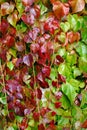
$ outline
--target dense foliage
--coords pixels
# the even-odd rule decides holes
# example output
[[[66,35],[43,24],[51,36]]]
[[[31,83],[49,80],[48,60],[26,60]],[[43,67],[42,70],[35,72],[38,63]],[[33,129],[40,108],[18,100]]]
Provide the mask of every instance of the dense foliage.
[[[84,130],[87,126],[87,0],[0,0],[0,64],[0,130]]]

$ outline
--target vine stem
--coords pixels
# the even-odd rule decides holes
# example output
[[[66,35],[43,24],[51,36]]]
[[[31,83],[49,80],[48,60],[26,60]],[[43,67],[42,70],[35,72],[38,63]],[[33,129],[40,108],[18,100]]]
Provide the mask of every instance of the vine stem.
[[[9,113],[8,110],[7,98],[7,94],[5,88],[5,79],[4,75],[3,68],[5,68],[5,63],[2,68],[1,59],[0,61],[0,68],[2,80],[2,84],[0,81],[1,86],[4,88],[4,92],[6,100],[6,103],[7,113]]]
[[[34,90],[36,87],[36,79],[35,72],[34,63],[33,65],[33,70],[34,82]],[[40,110],[38,102],[38,97],[37,92],[35,93],[36,97],[36,102],[38,111],[40,114]]]

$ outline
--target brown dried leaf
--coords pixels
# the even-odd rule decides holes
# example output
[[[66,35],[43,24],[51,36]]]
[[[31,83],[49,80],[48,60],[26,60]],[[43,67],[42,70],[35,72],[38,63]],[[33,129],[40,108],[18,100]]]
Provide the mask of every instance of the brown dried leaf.
[[[71,4],[72,12],[75,13],[79,12],[83,10],[85,6],[85,1],[83,0],[70,0],[69,2],[70,6]]]

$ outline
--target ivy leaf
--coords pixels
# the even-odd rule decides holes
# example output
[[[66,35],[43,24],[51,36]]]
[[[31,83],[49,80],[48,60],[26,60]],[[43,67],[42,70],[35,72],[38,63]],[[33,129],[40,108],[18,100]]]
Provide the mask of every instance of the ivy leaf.
[[[7,61],[7,67],[11,70],[13,70],[14,66],[15,65],[11,62],[13,61],[9,61],[8,63]]]
[[[24,7],[21,1],[22,0],[17,1],[19,0],[15,0],[17,10],[18,10],[20,16],[21,16],[24,10]]]
[[[81,75],[81,73],[80,69],[74,66],[72,67],[73,73],[74,78],[76,78],[76,77]]]
[[[23,22],[19,23],[21,24],[17,24],[16,29],[21,32],[24,33],[27,29],[27,27],[25,23]]]
[[[60,100],[61,103],[63,108],[66,109],[68,109],[70,106],[70,102],[67,97],[63,94]]]
[[[0,102],[5,105],[6,103],[7,105],[6,97],[0,97]]]
[[[20,123],[22,122],[23,118],[24,117],[16,116],[15,115],[15,119]]]
[[[72,77],[71,69],[69,65],[64,63],[63,63],[59,65],[58,72],[67,78],[68,78]]]
[[[68,54],[67,52],[66,60],[67,64],[68,62],[70,66],[71,64],[71,66],[75,64],[76,64],[77,60],[77,55],[75,54]]]
[[[8,130],[16,130],[11,126],[6,129]]]
[[[39,4],[41,11],[41,15],[43,15],[46,11],[47,13],[47,7],[43,5],[45,4],[42,3],[42,1],[40,1]],[[43,2],[44,2],[44,1],[43,0]]]
[[[57,78],[57,73],[58,75],[57,70],[57,68],[52,68],[51,70],[50,77],[53,81],[54,80]]]
[[[61,29],[65,32],[66,32],[70,29],[70,25],[69,22],[64,22],[66,23],[62,22],[60,24]]]
[[[83,57],[79,57],[79,67],[81,71],[86,72],[87,72],[87,58]]]
[[[72,8],[72,12],[75,13],[82,11],[85,7],[85,1],[83,0],[69,0],[69,2]]]
[[[81,57],[85,56],[86,58],[87,54],[87,48],[86,44],[85,44],[82,42],[78,42],[75,47],[75,48],[77,52]]]
[[[67,3],[63,3],[59,1],[55,1],[51,0],[51,2],[53,5],[53,9],[55,16],[59,19],[60,19],[65,16],[68,15],[69,11],[69,4]]]
[[[14,27],[16,27],[16,25],[18,18],[18,13],[15,9],[15,11],[7,17],[8,22]]]
[[[82,94],[82,96],[81,107],[83,107],[86,103],[87,105],[87,91],[85,90],[83,90],[81,94]]]
[[[84,42],[87,44],[87,28],[84,24],[84,26],[81,32],[82,40]]]
[[[66,118],[61,116],[59,120],[58,121],[58,125],[61,126],[67,126],[69,123],[69,118]]]
[[[72,105],[76,97],[77,93],[76,93],[74,88],[71,84],[67,82],[66,84],[63,84],[61,89],[64,94],[66,95],[69,100],[70,100],[70,101]]]
[[[12,13],[15,7],[15,6],[11,1],[10,5],[8,2],[5,2],[1,4],[1,15],[4,16],[8,14]]]
[[[77,106],[73,106],[72,109],[72,115],[75,120],[79,120],[82,121],[83,119],[83,114],[81,108]]]

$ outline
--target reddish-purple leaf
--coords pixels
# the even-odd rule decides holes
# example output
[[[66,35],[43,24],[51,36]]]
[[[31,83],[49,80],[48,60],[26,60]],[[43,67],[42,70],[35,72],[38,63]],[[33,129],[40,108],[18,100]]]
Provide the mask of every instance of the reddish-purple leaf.
[[[60,108],[61,106],[61,102],[56,102],[55,104],[55,108]]]
[[[38,130],[45,130],[45,128],[43,124],[41,124],[38,126]]]
[[[25,46],[24,46],[23,42],[16,42],[15,45],[16,49],[20,52],[24,51],[25,50]]]
[[[60,74],[58,74],[58,81],[59,83],[63,82],[66,83],[66,80],[64,76]]]
[[[33,43],[35,44],[31,44],[30,47],[31,52],[36,53],[39,51],[40,47],[38,43]]]
[[[31,6],[34,2],[34,0],[22,0],[23,5],[26,6]]]
[[[1,21],[0,28],[0,32],[4,34],[5,34],[8,29],[9,25],[6,19],[2,19]]]
[[[39,121],[40,115],[40,113],[38,112],[34,112],[33,115],[33,117],[35,121]]]
[[[50,70],[51,72],[50,66],[45,66],[42,68],[42,72],[45,77],[49,77],[50,75]]]
[[[38,99],[41,99],[42,97],[42,92],[40,88],[37,88],[37,95]]]
[[[33,58],[32,54],[28,54],[24,56],[23,59],[23,63],[30,67],[32,67],[33,62]]]
[[[14,37],[8,34],[6,35],[5,36],[2,41],[3,44],[10,48],[10,47],[14,46],[15,39],[14,38]]]

